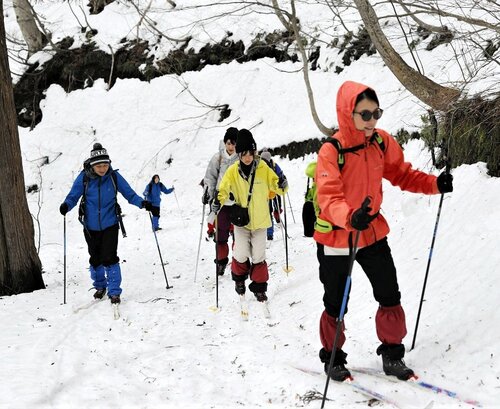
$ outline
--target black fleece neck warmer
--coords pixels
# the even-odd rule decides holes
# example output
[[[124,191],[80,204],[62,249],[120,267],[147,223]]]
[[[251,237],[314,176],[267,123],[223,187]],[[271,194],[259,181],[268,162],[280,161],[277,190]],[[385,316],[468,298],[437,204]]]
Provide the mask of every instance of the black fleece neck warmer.
[[[244,163],[240,161],[240,167],[242,172],[245,176],[248,179],[250,175],[252,168],[254,164],[254,161],[252,161],[249,165],[245,165]]]

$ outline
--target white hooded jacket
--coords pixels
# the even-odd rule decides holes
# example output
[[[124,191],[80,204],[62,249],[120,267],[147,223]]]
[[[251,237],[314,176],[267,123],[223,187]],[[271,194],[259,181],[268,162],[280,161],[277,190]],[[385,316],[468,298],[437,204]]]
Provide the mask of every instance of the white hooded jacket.
[[[204,185],[208,192],[211,201],[214,198],[216,190],[218,190],[222,178],[229,167],[238,160],[238,156],[236,152],[231,155],[228,154],[223,140],[221,140],[219,146],[219,152],[212,157],[208,165],[204,179]],[[235,203],[229,199],[222,205],[229,206]]]

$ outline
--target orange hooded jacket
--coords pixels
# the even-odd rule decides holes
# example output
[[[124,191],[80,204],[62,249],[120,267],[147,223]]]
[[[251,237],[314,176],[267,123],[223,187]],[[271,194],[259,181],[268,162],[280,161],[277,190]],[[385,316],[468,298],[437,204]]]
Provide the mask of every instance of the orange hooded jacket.
[[[379,212],[383,199],[382,178],[386,179],[393,185],[414,193],[435,194],[439,193],[436,177],[413,169],[410,163],[404,161],[403,152],[396,140],[388,133],[379,129],[375,130],[384,141],[385,153],[375,141],[370,143],[369,138],[365,137],[364,131],[360,131],[355,128],[352,116],[357,96],[369,88],[363,84],[347,81],[340,88],[337,95],[337,114],[340,130],[334,135],[344,149],[365,143],[365,148],[345,154],[345,164],[340,172],[337,159],[338,151],[331,143],[325,143],[319,151],[315,176],[317,187],[317,197],[320,210],[319,218],[329,221],[335,229],[327,233],[315,231],[314,238],[318,243],[335,248],[349,248],[348,236],[354,230],[350,224],[352,212],[359,208],[368,195],[371,199],[371,215]],[[358,244],[359,248],[370,245],[386,236],[390,231],[387,220],[379,213],[367,229],[361,232]]]

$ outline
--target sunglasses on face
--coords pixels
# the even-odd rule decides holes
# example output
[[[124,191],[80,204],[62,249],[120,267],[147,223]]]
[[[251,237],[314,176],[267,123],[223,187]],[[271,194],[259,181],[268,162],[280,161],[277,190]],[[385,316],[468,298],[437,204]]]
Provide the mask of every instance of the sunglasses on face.
[[[382,109],[378,108],[373,111],[365,110],[358,112],[354,111],[353,114],[357,114],[360,115],[363,121],[369,121],[373,118],[372,117],[376,120],[380,119],[382,117],[383,111]]]

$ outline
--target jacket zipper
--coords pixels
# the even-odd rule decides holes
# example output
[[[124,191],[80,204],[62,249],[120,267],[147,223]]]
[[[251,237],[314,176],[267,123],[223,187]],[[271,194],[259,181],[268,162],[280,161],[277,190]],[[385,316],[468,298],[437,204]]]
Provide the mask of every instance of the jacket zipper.
[[[102,178],[100,177],[99,176],[98,187],[98,217],[100,230],[102,230],[101,217],[101,182]]]

